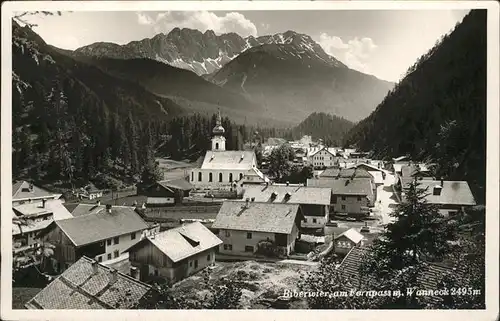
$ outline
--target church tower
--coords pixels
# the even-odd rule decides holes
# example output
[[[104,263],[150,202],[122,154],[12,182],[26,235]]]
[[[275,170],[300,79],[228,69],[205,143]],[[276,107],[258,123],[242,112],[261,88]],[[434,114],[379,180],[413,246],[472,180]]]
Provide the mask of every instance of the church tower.
[[[225,130],[222,126],[221,124],[221,120],[220,109],[217,114],[216,123],[216,125],[213,129],[212,147],[212,151],[225,151],[225,140],[226,140],[224,136]]]

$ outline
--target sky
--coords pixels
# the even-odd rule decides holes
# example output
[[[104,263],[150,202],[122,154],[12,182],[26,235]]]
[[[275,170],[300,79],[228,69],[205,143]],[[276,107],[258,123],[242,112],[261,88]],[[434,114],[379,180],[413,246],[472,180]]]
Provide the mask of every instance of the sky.
[[[203,32],[209,29],[214,30],[216,34],[235,32],[244,37],[251,35],[259,36],[283,32],[290,30],[309,35],[322,46],[325,51],[352,68],[388,81],[398,81],[415,61],[433,47],[439,38],[453,29],[469,11],[461,10],[438,9],[440,10],[367,10],[275,11],[168,11],[156,12],[146,11],[138,12],[132,11],[62,12],[62,16],[30,16],[27,20],[38,25],[34,30],[49,44],[65,49],[74,49],[96,42],[112,42],[121,44],[152,37],[159,33],[167,33],[175,27],[197,29]]]

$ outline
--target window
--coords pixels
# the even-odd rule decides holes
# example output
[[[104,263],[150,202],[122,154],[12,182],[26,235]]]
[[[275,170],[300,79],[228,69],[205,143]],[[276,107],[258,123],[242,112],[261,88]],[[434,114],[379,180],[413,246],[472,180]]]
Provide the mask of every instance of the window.
[[[317,219],[314,218],[313,221],[313,223],[317,223]]]
[[[193,261],[190,261],[189,264],[190,267],[194,266],[193,265]]]
[[[192,172],[191,175],[191,181],[194,181],[194,172]]]
[[[245,252],[253,252],[254,251],[254,247],[252,246],[245,246]]]
[[[239,176],[240,181],[243,177],[243,175],[241,172],[239,175]]]
[[[211,257],[209,253],[207,256],[207,261],[210,261]]]
[[[230,237],[230,231],[226,230],[225,232],[225,236],[228,237]]]
[[[337,196],[333,196],[332,198],[332,202],[333,204],[337,204]]]
[[[345,205],[341,205],[341,209],[344,210],[346,209],[346,206]]]
[[[229,182],[232,182],[233,180],[233,175],[231,172],[229,175]]]
[[[347,197],[343,196],[340,198],[344,201],[347,199],[345,198]]]
[[[213,174],[211,173],[209,173],[209,182],[212,182],[213,180]]]
[[[119,244],[119,237],[115,237],[114,239],[114,243],[115,245]]]
[[[195,269],[198,268],[198,260],[195,260],[194,263],[194,267]]]
[[[132,233],[131,234],[131,240],[137,239],[136,238],[136,233],[134,232]]]
[[[219,148],[219,143],[216,143],[215,145],[215,149],[218,150]]]
[[[223,176],[222,173],[219,173],[219,182],[223,182],[222,181]]]
[[[202,174],[200,171],[198,174],[198,181],[202,182],[200,181],[202,181]]]
[[[158,276],[158,271],[156,268],[154,271],[154,275],[157,276]]]
[[[361,196],[358,196],[357,199],[357,201],[361,201]]]
[[[253,233],[249,232],[247,234],[247,239],[252,239],[252,234]]]
[[[97,257],[98,262],[102,262],[102,257],[100,256]]]
[[[119,256],[119,252],[120,251],[116,250],[114,252],[114,258],[120,257]]]
[[[224,250],[227,250],[231,251],[232,249],[232,245],[230,244],[224,244]]]
[[[107,254],[107,258],[109,261],[112,257],[112,254],[110,253]]]

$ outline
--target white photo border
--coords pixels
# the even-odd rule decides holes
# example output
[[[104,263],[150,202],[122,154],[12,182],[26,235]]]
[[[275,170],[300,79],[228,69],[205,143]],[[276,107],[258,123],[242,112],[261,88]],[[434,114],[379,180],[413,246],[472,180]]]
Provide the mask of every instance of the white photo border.
[[[2,215],[1,234],[1,309],[0,318],[6,320],[61,320],[112,319],[183,320],[197,319],[210,320],[236,319],[240,321],[257,319],[288,320],[318,319],[325,320],[335,318],[343,320],[403,320],[428,318],[462,320],[491,320],[498,319],[499,307],[499,180],[499,87],[499,4],[495,1],[52,1],[6,1],[2,3],[1,24],[2,45],[1,66],[2,79],[1,138],[1,210]],[[486,310],[290,310],[220,310],[216,311],[198,310],[106,310],[102,311],[88,310],[12,310],[12,249],[11,226],[12,165],[11,125],[12,119],[12,28],[11,19],[15,11],[148,11],[173,10],[180,11],[278,10],[398,10],[487,9],[487,157],[486,218]]]

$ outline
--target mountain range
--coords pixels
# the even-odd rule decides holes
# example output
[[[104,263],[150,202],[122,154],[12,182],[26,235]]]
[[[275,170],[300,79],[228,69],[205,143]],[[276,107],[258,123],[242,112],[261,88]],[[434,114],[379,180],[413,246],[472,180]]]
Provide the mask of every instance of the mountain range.
[[[190,106],[195,110],[212,109],[221,107],[232,118],[232,109],[241,110],[243,114],[235,115],[240,120],[242,116],[248,122],[258,114],[272,121],[296,124],[303,120],[312,112],[323,112],[337,115],[353,121],[358,121],[368,115],[394,85],[390,83],[351,69],[335,58],[327,54],[310,36],[290,31],[273,35],[243,38],[234,33],[217,35],[212,31],[201,32],[197,30],[175,28],[167,34],[159,34],[151,38],[131,42],[124,45],[100,42],[79,48],[72,52],[64,51],[76,59],[96,58],[100,66],[111,64],[110,60],[103,62],[102,58],[125,60],[140,59],[133,62],[136,66],[135,70],[141,70],[141,75],[137,76],[131,73],[128,64],[120,64],[128,70],[117,70],[119,62],[113,63],[113,72],[129,79],[138,80],[140,84],[155,91],[163,87],[158,93],[172,98],[172,94],[161,81],[163,71],[168,70],[147,60],[152,60],[193,72],[201,78],[212,82],[223,89],[225,93],[238,98],[241,103],[233,102],[229,105],[221,102],[214,105],[213,99],[206,100],[198,95],[195,101],[206,103],[210,106]],[[167,78],[176,79],[176,87],[191,87],[191,80],[200,83],[178,69],[171,69]],[[183,95],[174,97],[180,105],[186,105],[185,100],[193,100]],[[152,66],[160,68],[162,72],[158,72]],[[248,103],[254,107],[247,109]]]

